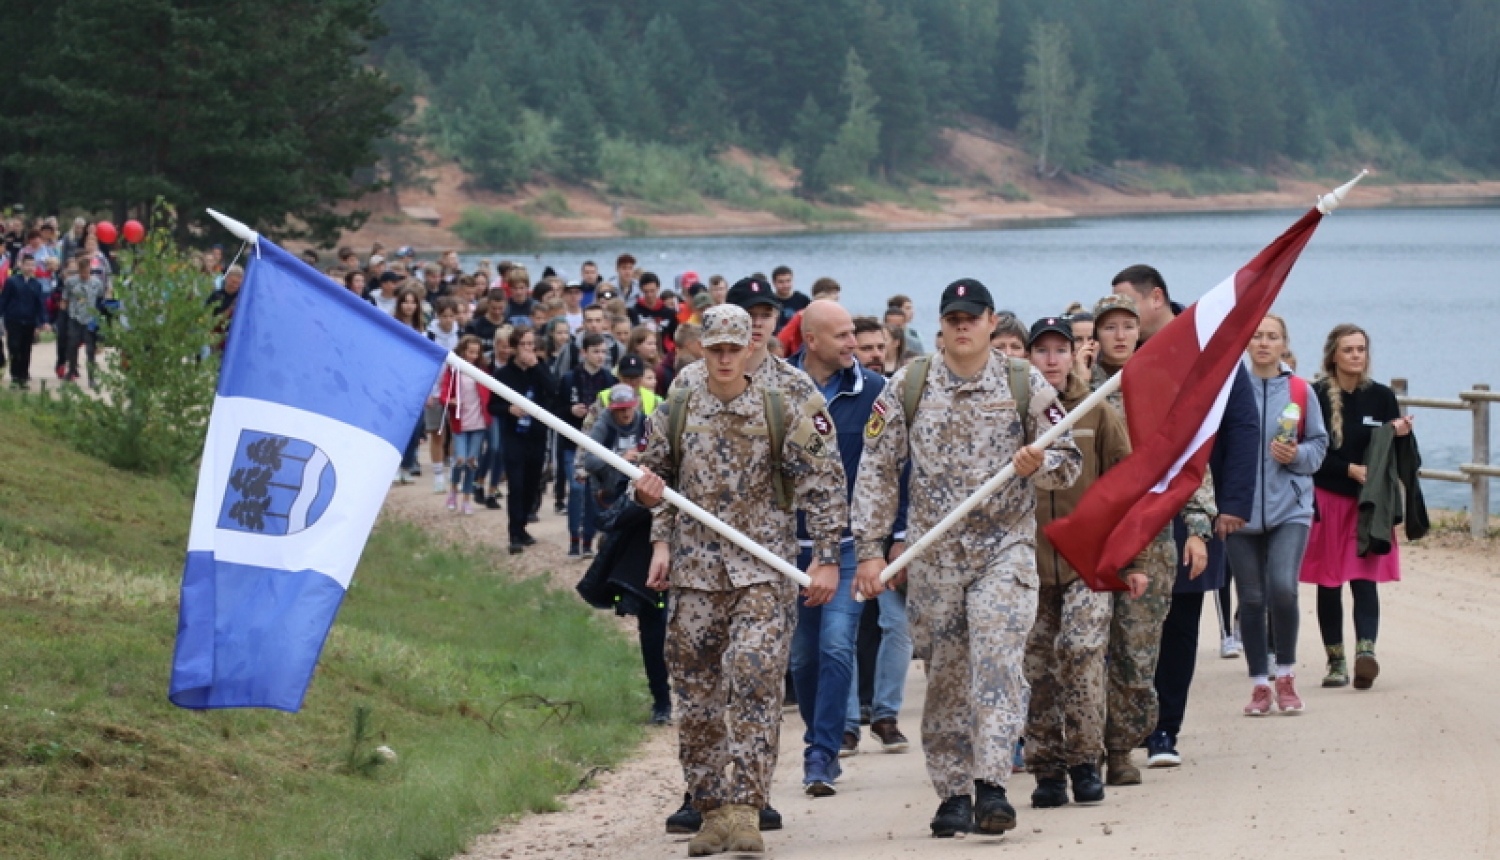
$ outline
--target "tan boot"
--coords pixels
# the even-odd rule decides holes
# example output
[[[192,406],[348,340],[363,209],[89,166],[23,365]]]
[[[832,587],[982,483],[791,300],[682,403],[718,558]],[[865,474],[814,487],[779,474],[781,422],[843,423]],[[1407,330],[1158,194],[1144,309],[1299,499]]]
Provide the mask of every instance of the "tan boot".
[[[726,808],[730,810],[729,817],[728,833],[725,843],[725,851],[740,853],[760,853],[764,851],[764,843],[759,831],[759,811],[753,807],[748,805],[731,805]]]
[[[731,811],[735,807],[721,806],[704,813],[702,826],[689,843],[689,857],[697,857],[717,854],[725,851],[730,832]]]
[[[1107,784],[1112,786],[1135,785],[1141,784],[1141,777],[1139,769],[1133,764],[1130,750],[1117,751],[1112,749],[1108,752],[1107,763]]]

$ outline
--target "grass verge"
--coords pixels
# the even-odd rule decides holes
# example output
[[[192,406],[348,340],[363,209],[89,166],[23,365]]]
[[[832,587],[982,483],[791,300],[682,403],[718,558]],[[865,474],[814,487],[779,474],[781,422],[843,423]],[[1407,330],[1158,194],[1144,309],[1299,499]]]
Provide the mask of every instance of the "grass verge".
[[[589,768],[617,761],[639,738],[646,700],[633,647],[571,595],[500,576],[484,558],[438,546],[414,526],[385,523],[376,529],[327,646],[302,712],[179,710],[165,700],[175,631],[177,584],[192,502],[172,483],[118,472],[48,440],[13,409],[0,409],[0,447],[33,468],[0,471],[0,853],[7,858],[448,858],[507,815],[554,808],[556,795],[573,790]],[[373,764],[376,744],[396,750],[397,762]]]

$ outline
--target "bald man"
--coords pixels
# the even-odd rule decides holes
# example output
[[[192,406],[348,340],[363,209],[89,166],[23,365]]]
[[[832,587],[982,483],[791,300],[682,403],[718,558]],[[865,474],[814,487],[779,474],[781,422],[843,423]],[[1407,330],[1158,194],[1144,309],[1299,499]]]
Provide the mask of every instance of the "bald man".
[[[832,796],[841,770],[838,763],[854,670],[854,651],[861,606],[853,599],[851,586],[857,568],[852,538],[846,536],[840,546],[839,582],[831,601],[818,607],[799,600],[797,626],[792,645],[791,668],[799,709],[805,724],[804,789],[812,797]],[[885,382],[879,374],[861,367],[855,360],[856,341],[852,316],[834,301],[822,299],[812,302],[802,314],[803,349],[789,360],[791,365],[804,371],[823,395],[833,419],[850,494],[863,450],[863,432]],[[799,519],[800,568],[810,565],[810,540]]]

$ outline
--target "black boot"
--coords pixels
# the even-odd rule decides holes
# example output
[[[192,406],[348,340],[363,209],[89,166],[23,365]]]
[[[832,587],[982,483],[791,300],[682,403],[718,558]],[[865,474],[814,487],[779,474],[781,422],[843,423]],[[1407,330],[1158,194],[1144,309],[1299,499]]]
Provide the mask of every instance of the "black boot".
[[[943,800],[930,823],[932,835],[937,838],[951,838],[957,833],[970,831],[973,827],[973,804],[970,795],[956,795]]]
[[[696,833],[701,829],[703,821],[701,813],[692,806],[691,799],[691,794],[685,794],[683,805],[675,812],[666,819],[666,832],[670,834],[689,834]]]
[[[1104,785],[1101,779],[1097,766],[1091,762],[1072,766],[1068,768],[1068,773],[1072,783],[1073,799],[1079,803],[1091,803],[1103,801],[1105,797]]]
[[[758,820],[759,830],[764,831],[774,831],[781,830],[783,826],[783,820],[781,814],[768,804],[759,811]]]
[[[976,781],[976,794],[974,808],[975,831],[982,834],[1001,834],[1016,827],[1016,813],[1014,807],[1008,802],[1005,789],[983,781]]]
[[[1069,802],[1066,780],[1055,775],[1050,776],[1038,776],[1037,785],[1031,796],[1031,800],[1033,808],[1053,808],[1065,805]]]

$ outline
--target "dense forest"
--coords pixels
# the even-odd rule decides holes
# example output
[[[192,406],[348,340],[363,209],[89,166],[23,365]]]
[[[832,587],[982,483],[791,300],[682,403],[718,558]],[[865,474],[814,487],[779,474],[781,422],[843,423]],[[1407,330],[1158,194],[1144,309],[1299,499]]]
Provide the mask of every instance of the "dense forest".
[[[431,100],[421,128],[484,183],[501,189],[526,174],[536,158],[564,176],[593,177],[611,141],[708,147],[734,142],[763,153],[790,154],[809,188],[863,174],[913,172],[930,152],[935,130],[968,114],[1020,132],[1047,172],[1128,158],[1187,166],[1267,166],[1282,158],[1311,164],[1345,155],[1412,172],[1429,163],[1489,170],[1500,165],[1500,3],[1487,0],[878,0],[384,0],[380,10],[390,32],[376,44],[376,57],[403,88]]]
[[[1228,175],[1372,165],[1399,179],[1458,179],[1500,169],[1500,2],[1489,0],[581,0],[145,0],[58,0],[50,4],[0,3],[0,31],[13,35],[0,60],[0,207],[144,214],[159,197],[179,206],[186,236],[211,198],[272,235],[331,241],[365,217],[348,203],[382,187],[419,184],[432,154],[457,160],[475,186],[503,191],[538,173],[591,183],[617,197],[679,205],[710,196],[747,208],[808,207],[713,156],[733,144],[797,167],[800,195],[833,203],[840,193],[899,191],[910,179],[955,183],[966,177],[935,176],[938,134],[944,127],[980,122],[1014,135],[1045,176],[1127,161]]]

